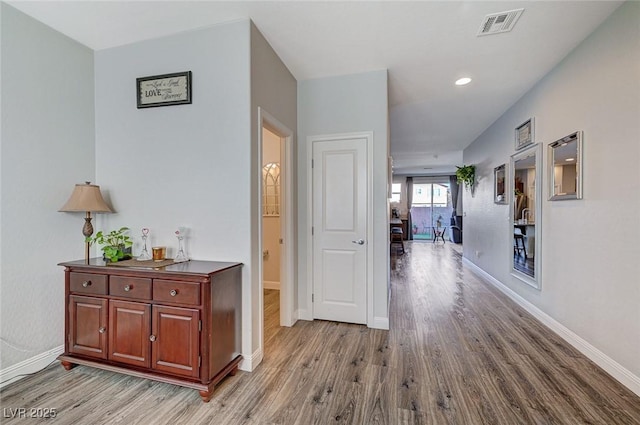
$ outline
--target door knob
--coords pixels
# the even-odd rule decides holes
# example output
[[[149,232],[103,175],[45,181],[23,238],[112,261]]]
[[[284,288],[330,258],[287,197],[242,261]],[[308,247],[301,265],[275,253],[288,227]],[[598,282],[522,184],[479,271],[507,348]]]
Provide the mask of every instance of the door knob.
[[[359,240],[353,240],[352,243],[360,245],[362,245],[366,242],[362,239],[357,239]]]

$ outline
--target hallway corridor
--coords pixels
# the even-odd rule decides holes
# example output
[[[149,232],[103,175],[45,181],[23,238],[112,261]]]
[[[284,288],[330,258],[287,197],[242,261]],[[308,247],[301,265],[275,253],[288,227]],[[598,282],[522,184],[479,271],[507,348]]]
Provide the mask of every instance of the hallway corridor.
[[[393,297],[391,302],[392,338],[402,348],[397,366],[407,400],[398,404],[409,404],[411,399],[420,400],[413,414],[422,418],[415,423],[444,424],[640,424],[640,398],[611,378],[602,370],[496,289],[483,281],[462,265],[461,248],[453,244],[439,245],[421,242],[408,243],[407,255],[399,256],[392,278]]]

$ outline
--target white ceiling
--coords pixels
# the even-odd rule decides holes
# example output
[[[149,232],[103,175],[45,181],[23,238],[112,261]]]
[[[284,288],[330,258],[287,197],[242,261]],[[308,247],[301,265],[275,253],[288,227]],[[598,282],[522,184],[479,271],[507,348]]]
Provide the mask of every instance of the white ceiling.
[[[384,1],[380,2],[360,1],[237,1],[231,2],[189,1],[8,1],[11,5],[94,50],[99,50],[238,19],[251,18],[296,78],[302,80],[385,69],[389,69],[389,85],[391,148],[396,173],[428,173],[449,172],[462,163],[462,150],[478,136],[560,61],[623,2],[617,1],[502,1],[496,2],[474,1]],[[518,8],[526,9],[512,32],[480,37],[475,36],[485,15]],[[452,83],[461,76],[473,77],[471,84],[459,88]]]

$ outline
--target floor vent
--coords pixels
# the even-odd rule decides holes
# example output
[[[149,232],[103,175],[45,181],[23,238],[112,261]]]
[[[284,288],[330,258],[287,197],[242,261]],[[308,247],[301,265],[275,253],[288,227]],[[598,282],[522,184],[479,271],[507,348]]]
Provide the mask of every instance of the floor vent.
[[[523,8],[519,9],[486,15],[483,21],[478,32],[477,36],[481,36],[507,32],[511,31],[524,10]]]

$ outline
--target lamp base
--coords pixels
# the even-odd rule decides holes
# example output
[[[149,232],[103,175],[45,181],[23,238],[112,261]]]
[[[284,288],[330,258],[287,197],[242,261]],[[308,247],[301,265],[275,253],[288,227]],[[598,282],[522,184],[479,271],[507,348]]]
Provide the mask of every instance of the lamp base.
[[[92,235],[94,230],[91,221],[92,219],[90,211],[87,211],[85,217],[85,222],[83,227],[82,232],[86,239]],[[85,264],[89,265],[89,249],[90,243],[85,241]]]

